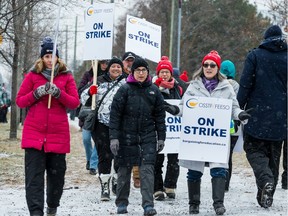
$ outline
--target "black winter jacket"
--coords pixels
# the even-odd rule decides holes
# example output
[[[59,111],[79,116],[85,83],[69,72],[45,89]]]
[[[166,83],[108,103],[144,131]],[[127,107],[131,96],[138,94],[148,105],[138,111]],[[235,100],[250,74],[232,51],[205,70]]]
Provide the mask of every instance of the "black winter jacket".
[[[154,165],[156,158],[157,151],[156,148],[157,140],[165,140],[166,136],[164,100],[158,88],[150,82],[138,83],[127,83],[120,87],[120,88],[114,97],[112,104],[110,116],[110,139],[119,139],[120,145],[116,159],[119,166],[127,166],[140,165],[141,163]]]
[[[276,141],[281,141],[287,137],[287,43],[280,38],[269,38],[263,41],[260,46],[249,53],[246,59],[240,82],[240,86],[237,98],[239,102],[240,107],[245,109],[254,108],[253,112],[251,114],[252,116],[244,127],[244,131],[255,138]]]

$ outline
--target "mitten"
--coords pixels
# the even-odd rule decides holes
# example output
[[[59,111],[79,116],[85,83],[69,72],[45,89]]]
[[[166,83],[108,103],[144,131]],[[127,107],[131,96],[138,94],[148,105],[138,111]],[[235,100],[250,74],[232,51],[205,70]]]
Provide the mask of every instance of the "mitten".
[[[165,112],[166,111],[172,115],[177,115],[180,111],[180,110],[178,106],[169,104],[170,103],[165,103],[164,108],[165,108]]]
[[[239,120],[242,121],[249,119],[251,116],[249,113],[254,109],[252,108],[249,109],[245,111],[240,112],[238,116]]]
[[[57,98],[59,98],[61,93],[60,89],[53,83],[52,84],[49,82],[47,82],[45,86],[46,86],[46,91],[54,97]]]
[[[158,78],[155,82],[155,84],[159,87],[161,83],[163,80],[162,78]]]
[[[98,88],[96,85],[91,85],[90,90],[89,88],[89,93],[91,96],[95,94],[97,94]]]
[[[40,86],[36,89],[34,90],[33,94],[34,96],[37,100],[41,97],[48,94],[45,88],[45,85],[42,85]]]
[[[163,140],[158,140],[157,145],[157,153],[159,153],[164,149],[165,145]]]
[[[110,142],[110,146],[111,152],[114,153],[112,154],[116,156],[119,149],[119,140],[117,139],[111,139]]]

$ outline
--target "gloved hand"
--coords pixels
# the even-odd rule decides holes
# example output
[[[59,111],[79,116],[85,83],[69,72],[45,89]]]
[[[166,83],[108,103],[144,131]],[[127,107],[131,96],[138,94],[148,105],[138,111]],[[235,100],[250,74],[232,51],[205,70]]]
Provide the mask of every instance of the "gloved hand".
[[[115,155],[116,156],[118,152],[119,148],[119,140],[117,139],[111,139],[110,142],[110,149],[114,156]]]
[[[59,88],[53,83],[52,84],[49,82],[47,82],[45,86],[45,88],[48,94],[51,94],[53,97],[58,98],[60,97],[61,92]]]
[[[45,86],[47,85],[42,85],[40,86],[36,89],[35,89],[33,93],[34,97],[38,100],[39,98],[48,94],[48,91],[47,93]]]
[[[157,145],[157,153],[159,153],[164,149],[165,145],[163,140],[158,140]]]
[[[179,107],[175,105],[172,105],[167,103],[167,104],[164,105],[165,109],[165,111],[166,111],[171,114],[173,115],[177,115],[180,111]]]
[[[250,112],[254,109],[252,108],[249,109],[241,112],[240,112],[238,116],[239,120],[242,121],[249,119],[251,116],[249,113],[252,113]]]
[[[92,95],[97,94],[98,89],[97,85],[91,85],[89,91],[89,93],[92,97]]]
[[[155,84],[159,87],[161,83],[163,80],[162,78],[158,78],[155,82]]]

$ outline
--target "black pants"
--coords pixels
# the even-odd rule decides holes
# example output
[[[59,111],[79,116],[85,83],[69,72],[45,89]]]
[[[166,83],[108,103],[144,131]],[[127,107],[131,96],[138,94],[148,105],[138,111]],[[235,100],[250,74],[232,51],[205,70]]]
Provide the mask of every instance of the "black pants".
[[[44,202],[44,190],[45,186],[44,182],[45,176],[45,169],[47,173],[47,184],[46,195],[47,199],[46,201],[48,206],[52,208],[58,207],[60,205],[60,201],[63,191],[65,177],[66,167],[66,154],[45,153],[43,150],[41,151],[32,148],[30,149],[25,149],[25,181],[26,199],[28,207],[30,213],[38,213],[43,216]]]
[[[157,154],[156,161],[154,169],[154,192],[159,191],[163,191],[164,187],[167,188],[171,188],[175,189],[177,186],[177,182],[179,175],[179,166],[178,162],[179,162],[178,158],[178,154],[167,154],[167,160],[168,158],[166,172],[164,183],[162,175],[163,173],[162,169],[164,161],[164,154]]]
[[[0,123],[7,123],[8,121],[7,120],[7,116],[8,108],[6,107],[4,108],[0,108]]]
[[[232,170],[233,166],[232,161],[234,148],[237,142],[238,138],[238,136],[230,136],[230,150],[229,159],[228,163],[229,167],[227,171],[227,176],[226,180],[228,181],[228,185],[229,185],[232,174]]]
[[[109,127],[101,123],[98,123],[95,128],[95,130],[93,130],[91,134],[94,142],[96,146],[98,154],[98,169],[99,175],[102,174],[110,174],[111,170],[112,160],[114,157],[110,149],[109,129]],[[117,165],[114,160],[114,168],[117,173]]]
[[[253,170],[256,179],[256,183],[259,189],[263,188],[267,182],[271,182],[276,186],[278,181],[279,169],[280,157],[281,155],[282,141],[273,141],[258,139],[251,136],[245,133],[244,140],[244,149],[246,153],[246,156]]]

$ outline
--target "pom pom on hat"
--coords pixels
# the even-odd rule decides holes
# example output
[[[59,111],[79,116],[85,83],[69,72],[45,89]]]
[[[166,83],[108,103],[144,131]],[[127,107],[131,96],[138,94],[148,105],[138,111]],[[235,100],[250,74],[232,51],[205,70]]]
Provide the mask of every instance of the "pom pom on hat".
[[[123,62],[121,61],[122,60],[116,57],[113,57],[109,62],[107,66],[106,71],[110,71],[109,70],[113,63],[114,64],[115,63],[120,65],[122,69],[123,72],[124,65],[123,67]]]
[[[210,52],[210,53],[205,56],[202,61],[202,66],[206,60],[211,60],[215,62],[219,70],[220,68],[221,62],[221,58],[217,51],[213,50],[211,51]]]
[[[229,78],[235,79],[236,71],[235,66],[233,62],[229,60],[226,60],[221,63],[221,67],[220,72]]]
[[[185,82],[188,82],[190,80],[188,78],[187,71],[183,71],[183,73],[178,77]]]
[[[133,63],[131,68],[131,72],[134,73],[134,70],[138,68],[139,67],[145,67],[147,70],[149,74],[149,68],[148,64],[144,59],[140,57],[136,57]]]
[[[49,37],[45,37],[42,42],[41,49],[40,57],[42,58],[44,55],[48,54],[52,54],[53,52],[54,45],[53,40]],[[56,50],[56,55],[59,59],[59,53],[57,47]]]
[[[265,31],[264,35],[264,39],[266,39],[272,37],[282,37],[282,33],[281,28],[277,25],[273,25],[271,26]]]
[[[168,57],[166,56],[162,56],[161,59],[158,64],[156,68],[156,73],[158,77],[160,70],[164,69],[168,69],[171,73],[172,76],[173,72],[173,69],[172,64]]]

